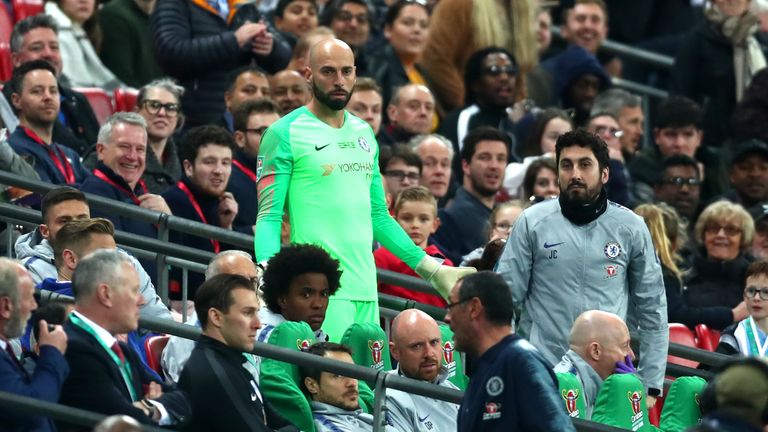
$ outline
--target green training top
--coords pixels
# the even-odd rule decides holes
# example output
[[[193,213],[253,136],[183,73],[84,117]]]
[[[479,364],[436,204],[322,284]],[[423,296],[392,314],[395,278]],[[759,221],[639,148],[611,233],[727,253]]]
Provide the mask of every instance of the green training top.
[[[259,263],[267,260],[280,250],[280,232],[283,210],[286,204],[291,227],[290,236],[292,243],[307,243],[322,246],[333,257],[339,260],[342,269],[341,286],[334,298],[362,301],[377,301],[375,265],[372,252],[374,238],[410,266],[414,268],[425,255],[424,251],[414,244],[388,212],[378,162],[378,146],[371,128],[367,123],[345,111],[343,127],[337,129],[320,120],[306,107],[300,107],[269,127],[262,138],[258,160],[258,199],[259,207],[255,232],[255,254]]]

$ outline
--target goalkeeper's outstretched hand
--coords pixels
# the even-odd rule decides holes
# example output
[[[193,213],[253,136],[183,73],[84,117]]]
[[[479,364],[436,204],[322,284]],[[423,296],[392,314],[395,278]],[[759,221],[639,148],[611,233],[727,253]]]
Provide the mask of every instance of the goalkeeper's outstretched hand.
[[[420,276],[425,280],[431,283],[440,295],[447,300],[452,288],[460,278],[466,275],[478,271],[472,267],[453,267],[441,265],[441,261],[429,256],[425,256],[419,263],[414,270]]]

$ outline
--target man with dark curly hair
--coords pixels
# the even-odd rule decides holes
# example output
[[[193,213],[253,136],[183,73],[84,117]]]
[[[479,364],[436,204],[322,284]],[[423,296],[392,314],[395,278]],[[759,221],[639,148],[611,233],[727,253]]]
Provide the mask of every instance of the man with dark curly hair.
[[[269,260],[267,268],[263,276],[262,297],[266,306],[260,310],[259,314],[263,326],[257,335],[258,342],[267,342],[273,329],[284,321],[306,322],[314,332],[319,342],[325,342],[328,338],[321,328],[326,316],[329,297],[339,289],[342,272],[339,267],[339,262],[331,257],[325,250],[315,245],[303,244],[295,244],[284,247]]]

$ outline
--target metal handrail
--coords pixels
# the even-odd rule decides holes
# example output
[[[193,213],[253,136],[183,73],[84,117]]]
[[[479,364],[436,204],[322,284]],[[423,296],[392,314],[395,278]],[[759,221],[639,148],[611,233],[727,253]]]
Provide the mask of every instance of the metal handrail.
[[[102,211],[120,215],[150,223],[166,224],[169,229],[199,236],[208,237],[251,250],[253,249],[253,238],[247,235],[204,224],[198,222],[145,209],[137,206],[90,194],[85,194],[90,206]],[[120,243],[140,249],[151,250],[161,254],[159,255],[185,259],[206,264],[214,254],[183,246],[160,240],[122,232],[116,239]],[[386,270],[376,269],[379,282],[405,287],[415,291],[433,294],[438,294],[429,283],[421,279]],[[59,186],[26,178],[0,169],[0,184],[6,184],[44,194]],[[5,203],[0,205],[0,214],[37,224],[41,223],[40,211],[20,207]],[[161,294],[165,286],[158,282],[158,290]]]
[[[674,58],[669,56],[631,46],[607,39],[602,42],[599,48],[600,51],[616,54],[629,58],[663,69],[671,69],[674,65]],[[552,36],[561,40],[563,39],[559,28],[554,25],[551,29]]]
[[[93,427],[108,417],[107,415],[55,403],[53,403],[8,392],[0,391],[0,405],[2,405],[4,410],[18,412],[32,416],[43,416],[61,422],[87,427]],[[147,425],[141,425],[142,431],[149,432],[163,432],[167,430]]]

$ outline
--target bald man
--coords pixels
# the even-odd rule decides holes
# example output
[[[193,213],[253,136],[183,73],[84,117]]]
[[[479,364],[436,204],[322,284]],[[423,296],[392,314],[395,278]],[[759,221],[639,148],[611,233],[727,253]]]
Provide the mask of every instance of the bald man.
[[[300,73],[293,70],[286,69],[275,74],[270,80],[271,95],[273,99],[278,105],[283,116],[307,103],[311,98],[310,90],[305,79]]]
[[[243,276],[251,280],[254,285],[258,280],[257,268],[250,255],[246,252],[235,250],[227,250],[214,256],[206,269],[205,276],[206,280],[220,274],[231,274]],[[170,383],[176,383],[182,370],[197,343],[191,340],[172,335],[161,356],[161,366],[166,380]],[[185,323],[200,328],[200,323],[193,308]],[[257,367],[254,374],[258,375]],[[255,355],[252,360],[256,361]]]
[[[391,373],[453,389],[458,388],[448,380],[449,376],[448,372],[441,364],[443,349],[440,329],[434,319],[422,311],[415,309],[409,309],[398,314],[392,322],[390,341],[390,351],[393,357],[398,363],[397,369],[390,372]],[[426,432],[455,431],[457,427],[458,404],[447,402],[397,390],[389,389],[386,395],[391,424],[399,431],[422,431]]]
[[[269,127],[262,138],[258,162],[258,197],[259,209],[255,233],[255,248],[258,262],[262,267],[280,248],[280,231],[283,213],[286,206],[291,224],[291,242],[313,244],[323,247],[335,259],[339,260],[342,269],[341,288],[330,298],[327,315],[323,328],[333,342],[338,342],[349,325],[358,322],[379,322],[376,271],[371,246],[375,239],[435,286],[446,298],[454,282],[469,269],[446,267],[417,247],[388,212],[378,164],[379,147],[368,123],[344,111],[356,79],[353,52],[347,44],[337,39],[329,38],[316,43],[310,50],[310,65],[303,71],[314,97],[308,104],[293,111]]]
[[[584,391],[585,400],[587,407],[587,418],[591,417],[598,391],[603,381],[613,373],[636,373],[632,362],[634,354],[630,346],[630,337],[628,329],[623,320],[617,314],[595,310],[585,312],[578,316],[572,327],[569,340],[570,348],[555,367],[555,372],[560,373],[566,372],[575,374],[581,381]]]

